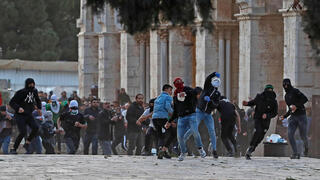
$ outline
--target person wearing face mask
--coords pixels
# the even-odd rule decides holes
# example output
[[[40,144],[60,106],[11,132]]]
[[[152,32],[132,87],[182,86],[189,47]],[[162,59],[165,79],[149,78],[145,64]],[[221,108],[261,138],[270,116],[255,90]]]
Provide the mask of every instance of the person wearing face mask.
[[[277,115],[278,111],[278,106],[276,98],[276,94],[273,90],[273,86],[269,84],[265,86],[265,90],[261,94],[257,94],[257,96],[252,100],[248,102],[249,101],[243,101],[242,105],[247,106],[255,106],[254,120],[255,122],[255,131],[250,143],[250,146],[247,151],[245,156],[246,156],[247,161],[251,159],[251,155],[255,150],[256,148],[263,139],[267,131],[268,131],[271,119]]]
[[[35,82],[32,78],[28,78],[25,82],[25,87],[22,89],[16,92],[12,99],[10,100],[9,104],[15,111],[15,116],[17,125],[19,130],[19,134],[16,139],[15,143],[13,147],[10,151],[11,154],[17,154],[16,150],[17,150],[23,138],[27,136],[27,129],[27,125],[32,129],[31,132],[28,137],[27,137],[24,146],[27,150],[33,138],[37,136],[38,131],[39,127],[35,121],[32,115],[33,110],[34,111],[36,105],[38,113],[41,115],[41,102],[39,98],[37,89],[35,87]]]
[[[208,130],[211,141],[212,153],[214,158],[218,158],[218,156],[216,150],[216,135],[214,125],[214,121],[212,115],[213,110],[217,108],[219,104],[220,97],[220,93],[217,88],[219,88],[221,83],[220,80],[220,74],[216,72],[214,72],[208,76],[205,81],[204,88],[199,97],[196,112],[197,125],[199,126],[199,125],[203,119]],[[189,129],[185,136],[185,141],[191,136],[191,132]]]
[[[180,148],[181,153],[178,159],[179,161],[183,161],[186,155],[187,151],[186,143],[184,137],[190,127],[191,133],[194,137],[196,145],[200,154],[203,159],[206,155],[206,152],[204,151],[200,135],[198,131],[198,126],[196,118],[197,95],[196,91],[192,88],[184,85],[184,83],[181,78],[176,78],[173,83],[176,88],[174,92],[174,96],[173,100],[174,104],[174,108],[173,115],[165,126],[167,128],[169,128],[171,124],[174,119],[178,119],[177,132],[177,137]]]
[[[288,129],[288,136],[291,147],[293,151],[293,155],[289,158],[294,159],[300,159],[300,155],[297,150],[296,142],[294,137],[296,129],[299,128],[300,135],[302,140],[303,140],[305,150],[304,151],[304,155],[307,156],[308,154],[308,149],[307,128],[307,119],[306,112],[304,104],[308,101],[308,98],[301,92],[297,89],[292,86],[291,83],[290,79],[284,79],[283,82],[283,87],[286,93],[285,96],[285,100],[288,107],[288,110],[286,114],[280,117],[280,121],[281,120],[288,117],[289,115],[290,117],[288,121],[289,122]]]
[[[51,102],[46,105],[46,109],[47,111],[51,111],[53,116],[52,117],[53,122],[56,128],[57,128],[57,120],[59,119],[61,112],[62,114],[63,107],[63,103],[60,103],[58,100],[56,95],[54,94],[53,94],[50,99]],[[60,133],[57,133],[56,136],[56,141],[58,145],[58,152],[56,153],[60,154],[61,150],[61,138],[62,138]]]
[[[74,154],[76,153],[79,146],[80,138],[80,131],[83,127],[83,129],[87,128],[87,126],[83,116],[80,112],[79,114],[78,106],[78,102],[75,100],[71,100],[69,106],[69,111],[62,113],[57,123],[59,130],[62,127],[65,132],[64,138],[67,146],[68,154]]]

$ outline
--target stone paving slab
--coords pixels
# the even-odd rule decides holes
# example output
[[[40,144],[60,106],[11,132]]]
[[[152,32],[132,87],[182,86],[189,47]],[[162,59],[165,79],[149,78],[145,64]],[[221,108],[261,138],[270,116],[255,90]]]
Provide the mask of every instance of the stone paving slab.
[[[160,160],[155,157],[129,156],[114,156],[106,158],[101,155],[91,156],[93,155],[0,155],[0,179],[8,180],[17,179],[25,180],[38,179],[68,180],[69,179],[129,179],[222,179],[253,180],[260,179],[267,180],[280,179],[285,180],[286,178],[316,180],[320,179],[320,159],[307,158],[303,158],[299,160],[291,160],[288,158],[264,157],[254,157],[252,161],[248,161],[243,158],[237,158],[221,157],[217,160],[212,159],[212,157],[200,158],[187,157],[184,162],[178,162],[177,158]]]

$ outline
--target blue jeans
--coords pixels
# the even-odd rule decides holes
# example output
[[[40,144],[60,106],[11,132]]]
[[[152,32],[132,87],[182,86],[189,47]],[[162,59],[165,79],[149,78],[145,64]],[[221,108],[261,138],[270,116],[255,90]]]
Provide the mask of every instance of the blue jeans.
[[[76,154],[77,151],[79,146],[80,141],[80,137],[65,137],[65,142],[67,146],[68,155],[69,154]]]
[[[8,149],[10,144],[11,136],[9,135],[10,136],[2,137],[0,139],[0,148],[2,145],[2,150],[4,154],[8,154]]]
[[[297,149],[296,141],[294,136],[295,134],[296,129],[299,128],[299,130],[300,136],[304,144],[304,148],[308,148],[307,129],[307,119],[306,115],[291,115],[289,119],[288,118],[289,123],[288,128],[288,138],[291,145],[292,150],[294,154],[298,154],[299,153]]]
[[[198,126],[196,118],[196,113],[194,113],[184,117],[179,117],[178,121],[177,132],[178,140],[181,151],[181,153],[187,153],[187,149],[186,144],[184,137],[187,131],[190,130],[192,135],[194,136],[195,142],[198,148],[200,148],[203,146],[202,143],[200,135],[198,131]]]
[[[98,138],[97,134],[89,134],[87,132],[84,138],[84,154],[87,155],[89,154],[89,151],[90,143],[92,143],[92,155],[97,155],[98,149]]]
[[[103,151],[103,155],[111,155],[111,151],[112,153],[111,148],[111,141],[104,140],[100,140],[100,145]]]
[[[36,136],[36,137],[32,139],[30,146],[29,146],[27,154],[33,154],[35,152],[37,154],[41,154],[42,152],[42,144],[40,136]]]
[[[196,114],[197,126],[197,128],[203,119],[208,130],[211,141],[212,150],[216,151],[216,136],[214,124],[214,120],[211,114],[206,113],[197,108],[196,110]],[[192,134],[192,132],[190,128],[186,133],[184,137],[185,142],[189,139]]]

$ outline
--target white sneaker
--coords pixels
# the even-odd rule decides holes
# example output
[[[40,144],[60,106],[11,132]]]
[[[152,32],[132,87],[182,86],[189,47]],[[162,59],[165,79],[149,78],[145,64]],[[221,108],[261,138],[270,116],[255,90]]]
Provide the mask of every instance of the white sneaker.
[[[181,153],[179,157],[178,156],[178,161],[183,161],[186,155],[186,153]]]
[[[201,158],[205,158],[206,157],[206,153],[203,148],[202,148],[198,150],[200,154]]]

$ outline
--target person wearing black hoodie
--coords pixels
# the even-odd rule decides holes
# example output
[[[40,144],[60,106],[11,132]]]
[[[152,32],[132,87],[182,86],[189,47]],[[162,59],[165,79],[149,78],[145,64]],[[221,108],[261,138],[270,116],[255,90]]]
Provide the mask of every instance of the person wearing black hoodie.
[[[278,106],[276,98],[276,94],[273,90],[273,86],[269,84],[265,86],[265,90],[261,94],[257,94],[257,96],[252,100],[248,102],[247,101],[243,101],[243,105],[246,106],[255,106],[255,112],[254,116],[255,124],[255,131],[250,143],[250,147],[248,149],[246,153],[246,159],[250,160],[251,159],[251,155],[255,150],[256,148],[263,139],[267,131],[268,131],[271,119],[277,115],[278,111]]]
[[[38,130],[39,128],[32,115],[33,110],[34,111],[36,105],[38,113],[41,115],[41,102],[38,96],[38,92],[36,88],[35,87],[35,82],[32,78],[28,78],[25,82],[25,88],[22,89],[16,92],[12,99],[10,100],[9,104],[15,111],[15,116],[17,125],[19,130],[19,134],[16,139],[14,146],[10,151],[13,154],[17,154],[16,150],[17,150],[23,138],[26,137],[27,133],[27,125],[32,129],[30,134],[27,138],[24,147],[27,150],[33,138],[37,136]]]
[[[144,96],[141,94],[137,94],[135,98],[137,100],[131,104],[128,109],[126,114],[126,118],[128,122],[128,138],[129,142],[128,155],[133,155],[133,151],[137,146],[135,153],[135,155],[140,155],[141,153],[142,146],[140,140],[141,128],[142,127],[136,124],[138,120],[144,112],[144,108],[143,106],[144,100]]]
[[[201,156],[203,159],[206,155],[206,152],[204,151],[200,135],[198,129],[198,124],[196,118],[197,95],[196,91],[190,87],[184,85],[184,83],[181,78],[176,78],[173,83],[176,88],[174,92],[174,99],[173,97],[174,105],[174,110],[172,118],[166,123],[165,127],[168,129],[170,126],[173,120],[178,118],[177,133],[177,137],[181,152],[181,153],[178,159],[179,161],[183,161],[186,155],[187,151],[186,143],[184,137],[188,129],[190,129],[192,135],[194,136],[196,145]]]
[[[307,156],[308,154],[308,149],[307,128],[307,119],[306,112],[304,104],[308,101],[308,98],[301,92],[297,89],[292,86],[291,83],[290,79],[284,79],[283,82],[283,87],[286,93],[285,96],[285,100],[288,107],[288,111],[285,115],[280,117],[280,121],[289,116],[291,117],[288,120],[289,123],[288,128],[288,136],[293,152],[291,159],[300,159],[300,155],[297,150],[296,142],[294,137],[296,129],[299,128],[299,132],[302,140],[303,140],[305,150],[303,155]]]
[[[98,138],[100,142],[100,146],[101,146],[103,151],[103,155],[111,155],[112,152],[111,147],[111,142],[113,138],[112,124],[113,122],[111,121],[112,115],[111,106],[110,108],[110,103],[106,102],[104,102],[103,105],[103,109],[104,110],[100,111],[98,118],[99,122],[98,129]]]
[[[214,158],[218,158],[218,155],[216,151],[216,136],[214,124],[214,120],[212,116],[212,112],[218,107],[221,94],[218,90],[219,87],[221,83],[220,80],[220,74],[216,72],[214,72],[208,76],[205,81],[204,88],[199,97],[196,112],[196,116],[198,127],[201,122],[203,119],[208,130],[211,141],[211,143],[212,153]],[[188,130],[185,136],[185,142],[191,136],[191,132],[192,131]]]

